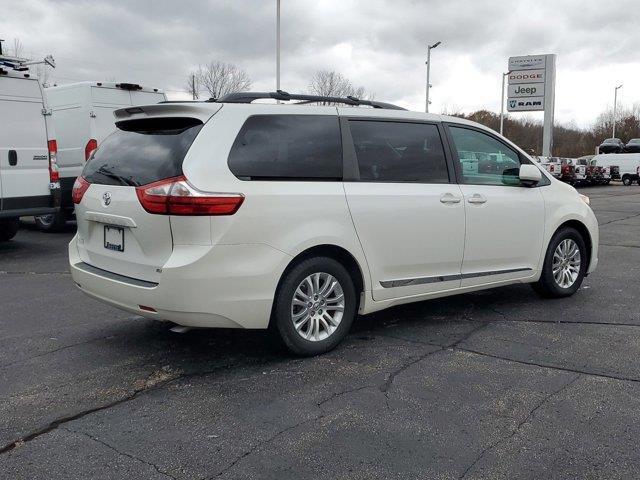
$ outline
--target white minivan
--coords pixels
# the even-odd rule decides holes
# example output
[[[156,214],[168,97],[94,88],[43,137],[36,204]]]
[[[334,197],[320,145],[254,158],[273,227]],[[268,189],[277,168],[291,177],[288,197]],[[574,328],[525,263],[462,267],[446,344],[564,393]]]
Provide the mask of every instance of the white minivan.
[[[44,94],[56,132],[58,151],[57,157],[62,195],[59,214],[36,217],[36,222],[43,231],[54,231],[60,229],[68,219],[72,217],[74,207],[71,197],[72,188],[76,178],[81,172],[88,157],[101,141],[115,130],[113,111],[120,108],[141,104],[157,103],[166,100],[166,96],[161,90],[131,83],[101,82],[79,82],[44,88]]]
[[[142,316],[190,327],[273,328],[292,351],[304,355],[320,354],[336,346],[348,331],[357,313],[365,314],[396,305],[517,283],[532,283],[543,295],[559,297],[575,294],[585,275],[595,270],[598,259],[598,225],[587,198],[542,170],[522,150],[490,129],[464,119],[407,111],[387,103],[279,93],[237,93],[209,102],[174,102],[116,110],[117,131],[107,138],[92,155],[74,187],[78,232],[69,245],[70,268],[77,287],[96,299]],[[297,104],[251,103],[262,98],[301,102]],[[347,106],[318,106],[310,103],[328,102]]]
[[[39,81],[30,75],[27,67],[23,67],[21,59],[0,55],[0,241],[10,240],[17,233],[19,225],[19,217],[46,214],[54,214],[58,211],[59,197],[59,188],[56,164],[56,143]]]

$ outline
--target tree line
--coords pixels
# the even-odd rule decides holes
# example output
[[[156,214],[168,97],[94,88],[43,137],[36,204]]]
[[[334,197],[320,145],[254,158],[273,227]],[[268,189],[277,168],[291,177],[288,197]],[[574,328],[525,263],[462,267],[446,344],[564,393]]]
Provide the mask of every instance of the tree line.
[[[554,125],[554,136],[553,155],[559,157],[576,158],[581,156],[594,154],[598,145],[606,138],[610,138],[612,134],[613,122],[613,110],[606,110],[599,115],[591,126],[586,128],[580,128],[570,125]],[[521,119],[505,116],[503,132],[505,136],[526,151],[534,155],[540,155],[542,146],[542,135],[543,127],[542,122],[525,117]],[[640,138],[640,103],[630,107],[617,108],[616,117],[616,136],[626,143],[633,138]],[[485,110],[480,110],[469,114],[455,113],[453,115],[477,122],[498,131],[500,120],[499,114]]]

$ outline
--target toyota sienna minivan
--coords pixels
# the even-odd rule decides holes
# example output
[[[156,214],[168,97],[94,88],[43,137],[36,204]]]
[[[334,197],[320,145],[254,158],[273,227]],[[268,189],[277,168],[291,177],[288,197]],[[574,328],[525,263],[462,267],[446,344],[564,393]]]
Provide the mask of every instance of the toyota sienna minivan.
[[[408,111],[380,102],[277,93],[240,93],[205,102],[172,102],[115,110],[116,130],[93,153],[73,188],[78,230],[69,247],[71,273],[78,288],[101,301],[142,316],[190,327],[273,329],[289,349],[302,356],[329,351],[344,338],[357,314],[366,314],[396,305],[518,283],[530,283],[546,297],[571,296],[597,264],[598,226],[587,197],[550,176],[515,145],[486,127],[463,119]],[[290,103],[251,103],[264,97]]]

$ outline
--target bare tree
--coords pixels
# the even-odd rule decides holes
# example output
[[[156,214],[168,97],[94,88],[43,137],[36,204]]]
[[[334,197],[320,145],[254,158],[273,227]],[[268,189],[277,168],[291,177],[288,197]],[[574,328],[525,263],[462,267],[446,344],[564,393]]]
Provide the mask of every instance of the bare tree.
[[[11,55],[14,57],[18,57],[18,58],[22,56],[24,50],[24,46],[19,38],[14,38],[13,43],[13,45],[11,51]]]
[[[215,98],[219,98],[224,95],[230,93],[245,91],[251,88],[252,83],[247,73],[234,65],[226,62],[215,61],[203,66],[199,67],[196,75],[198,91],[202,88],[208,92],[211,97]]]
[[[367,99],[372,100],[374,96],[370,93],[367,93],[365,87],[354,87],[350,80],[341,74],[335,71],[323,70],[319,70],[313,76],[309,88],[312,94],[323,96],[343,97],[352,96],[361,99]]]
[[[185,89],[188,94],[191,95],[194,100],[198,99],[200,96],[200,82],[198,72],[192,72],[187,76],[185,83]]]

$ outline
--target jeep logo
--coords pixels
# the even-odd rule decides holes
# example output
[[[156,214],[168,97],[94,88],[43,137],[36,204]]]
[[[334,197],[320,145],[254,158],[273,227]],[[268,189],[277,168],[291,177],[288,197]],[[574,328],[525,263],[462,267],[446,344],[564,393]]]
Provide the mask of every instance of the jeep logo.
[[[517,87],[514,93],[519,95],[526,96],[536,96],[535,94],[538,90],[538,88],[536,87]]]

